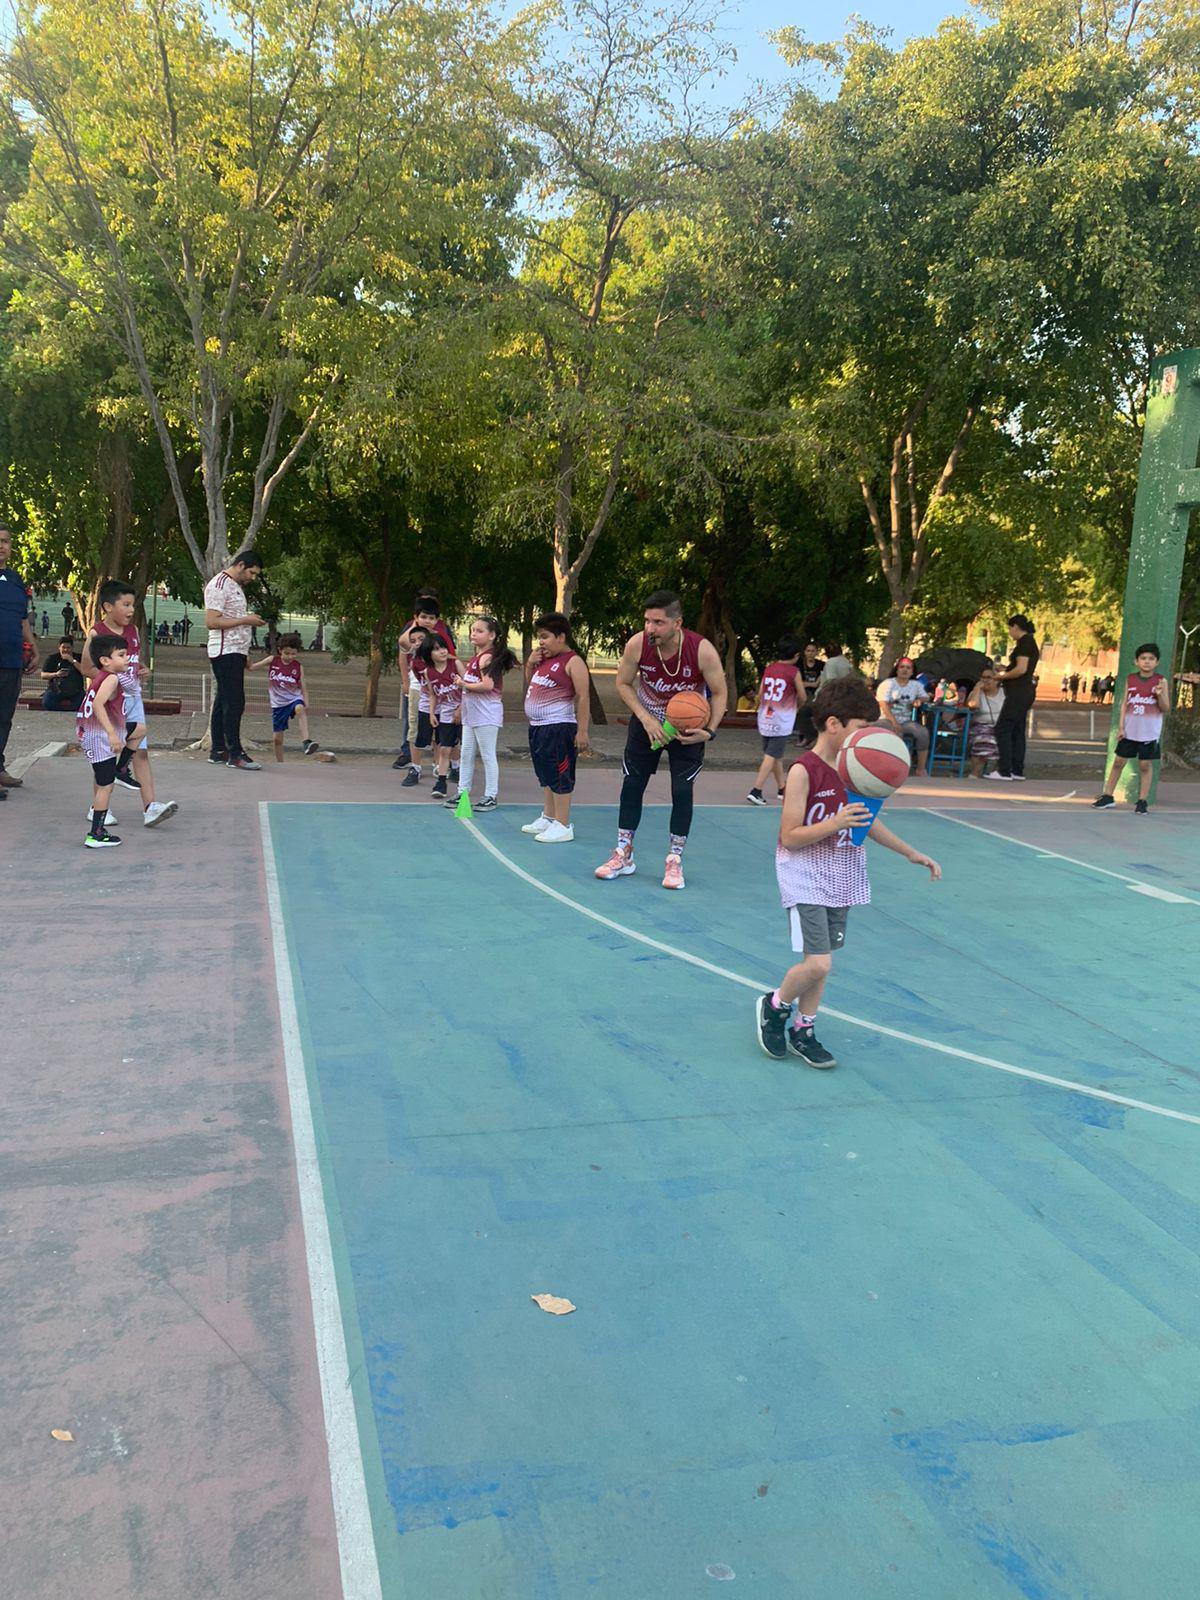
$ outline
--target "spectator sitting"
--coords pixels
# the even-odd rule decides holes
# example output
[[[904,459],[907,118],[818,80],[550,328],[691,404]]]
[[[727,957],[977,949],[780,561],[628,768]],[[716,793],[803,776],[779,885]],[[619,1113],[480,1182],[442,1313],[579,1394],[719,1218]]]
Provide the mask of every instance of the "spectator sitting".
[[[997,760],[999,754],[994,727],[1004,703],[1004,691],[999,682],[994,665],[983,669],[979,681],[967,701],[974,714],[969,736],[969,759],[971,776],[981,779],[989,762]]]
[[[46,656],[39,677],[47,684],[42,703],[44,709],[75,712],[79,709],[85,690],[84,680],[69,637],[62,637],[55,654]]]
[[[896,661],[893,674],[879,685],[877,695],[883,718],[900,734],[915,760],[917,776],[925,775],[929,745],[929,730],[916,719],[921,705],[928,701],[929,696],[924,684],[914,678],[912,658],[902,657]]]

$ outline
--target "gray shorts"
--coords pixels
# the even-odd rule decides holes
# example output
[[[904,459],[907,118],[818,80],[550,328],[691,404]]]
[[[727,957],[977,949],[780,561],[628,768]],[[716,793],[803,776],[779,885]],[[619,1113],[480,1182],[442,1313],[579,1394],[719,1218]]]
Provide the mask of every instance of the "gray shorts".
[[[782,758],[786,751],[787,745],[787,735],[761,735],[763,754],[774,758]]]
[[[787,907],[792,950],[801,955],[828,955],[843,948],[849,908],[803,904]]]

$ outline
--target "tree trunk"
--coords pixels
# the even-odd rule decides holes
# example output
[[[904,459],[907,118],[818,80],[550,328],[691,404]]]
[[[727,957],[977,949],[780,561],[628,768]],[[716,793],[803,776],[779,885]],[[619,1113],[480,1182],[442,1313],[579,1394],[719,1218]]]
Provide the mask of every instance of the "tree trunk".
[[[532,651],[533,637],[533,608],[529,605],[522,607],[521,622],[522,661],[527,660]]]
[[[372,629],[368,659],[368,666],[363,705],[363,716],[374,718],[377,714],[379,687],[383,664],[383,656],[384,618],[379,618]]]
[[[893,599],[889,615],[887,632],[880,656],[879,671],[881,679],[892,674],[896,660],[903,652],[906,624],[905,620],[907,607],[902,600]]]
[[[729,711],[736,710],[738,695],[736,671],[740,653],[738,636],[732,620],[724,571],[719,561],[711,567],[702,600],[696,629],[714,645],[722,659],[727,689]]]

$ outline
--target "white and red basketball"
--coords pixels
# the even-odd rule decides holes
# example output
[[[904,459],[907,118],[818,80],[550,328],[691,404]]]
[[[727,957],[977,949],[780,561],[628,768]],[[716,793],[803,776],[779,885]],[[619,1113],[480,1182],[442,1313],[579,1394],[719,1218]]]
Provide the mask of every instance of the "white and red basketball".
[[[835,764],[838,775],[847,788],[865,797],[888,798],[909,776],[911,760],[908,748],[899,735],[889,729],[868,725],[851,733],[846,739],[837,755]]]

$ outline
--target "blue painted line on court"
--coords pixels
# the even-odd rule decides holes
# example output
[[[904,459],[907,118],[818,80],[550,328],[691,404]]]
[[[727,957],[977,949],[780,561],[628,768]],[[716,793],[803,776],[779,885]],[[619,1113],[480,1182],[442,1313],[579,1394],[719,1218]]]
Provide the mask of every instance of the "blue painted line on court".
[[[350,1348],[362,1350],[386,1503],[374,1497],[387,1595],[691,1597],[719,1564],[759,1595],[1137,1596],[1183,1594],[1200,1549],[1193,1509],[1200,1472],[1200,1319],[1183,1287],[1194,1276],[1200,1196],[1196,1129],[1105,1107],[1082,1120],[1077,1097],[934,1057],[902,1042],[856,1033],[836,1074],[818,1075],[768,1061],[752,1043],[750,994],[583,920],[513,879],[447,818],[398,808],[283,806],[272,813],[330,1200],[352,1287]],[[873,862],[879,907],[858,917],[829,998],[843,1008],[1012,1055],[1021,1042],[1077,1075],[1094,1068],[1151,1099],[1171,1069],[1112,1061],[1111,1037],[1035,993],[1006,994],[1003,974],[971,958],[981,948],[1040,953],[1052,916],[1012,919],[1003,895],[1023,892],[1020,875],[970,899],[928,888],[911,867]],[[491,834],[533,871],[650,932],[738,970],[776,972],[787,957],[771,869],[769,818],[702,812],[689,852],[689,890],[671,897],[642,877],[607,886],[590,879],[591,850],[610,844],[611,813],[579,811],[575,847],[533,847],[507,811],[486,819]],[[949,999],[920,978],[934,928],[944,944],[967,938]],[[1135,938],[1159,938],[1169,908],[1129,897]],[[985,876],[996,870],[989,843],[964,834],[955,865]],[[568,1318],[545,1317],[527,1298],[540,1290],[568,1295],[580,1308]],[[1067,982],[1072,960],[1054,943],[1043,981]],[[1187,1039],[1170,1030],[1162,1054],[1182,1055]],[[1198,1093],[1181,1073],[1175,1098]]]

